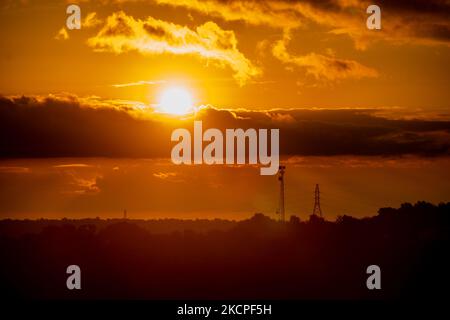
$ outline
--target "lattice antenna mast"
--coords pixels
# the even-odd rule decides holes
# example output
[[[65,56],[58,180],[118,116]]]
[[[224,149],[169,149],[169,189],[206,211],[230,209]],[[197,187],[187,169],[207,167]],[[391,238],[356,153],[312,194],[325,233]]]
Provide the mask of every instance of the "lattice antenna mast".
[[[279,182],[280,180],[280,185],[279,204],[279,208],[278,212],[280,215],[280,220],[284,222],[285,220],[285,207],[284,182],[285,166],[279,166],[278,177]]]
[[[322,217],[322,213],[320,205],[320,191],[319,186],[320,185],[316,184],[315,191],[315,200],[313,212],[313,215],[316,215]]]

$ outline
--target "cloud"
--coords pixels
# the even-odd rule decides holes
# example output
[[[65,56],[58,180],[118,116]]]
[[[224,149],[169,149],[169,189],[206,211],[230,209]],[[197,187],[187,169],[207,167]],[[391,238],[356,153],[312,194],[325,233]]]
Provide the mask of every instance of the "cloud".
[[[74,164],[64,164],[52,166],[55,168],[87,168],[92,166],[90,165],[78,163]]]
[[[357,47],[363,50],[372,40],[379,40],[400,43],[406,42],[432,45],[441,44],[450,45],[450,2],[440,0],[406,0],[394,1],[380,0],[375,3],[381,7],[382,13],[382,31],[377,33],[366,29],[365,22],[367,18],[366,9],[373,2],[368,0],[236,0],[152,0],[156,3],[186,8],[210,16],[219,17],[227,21],[241,21],[254,25],[265,25],[275,28],[287,30],[311,25],[311,22],[328,28],[327,32],[349,35],[354,40]]]
[[[302,25],[302,15],[297,11],[290,8],[282,1],[253,1],[195,0],[154,0],[156,3],[161,4],[184,7],[198,11],[209,16],[218,17],[222,18],[228,21],[241,21],[253,25],[267,25],[279,28],[295,28]]]
[[[67,195],[92,195],[100,192],[101,191],[97,184],[97,180],[102,176],[95,176],[90,178],[86,178],[80,177],[76,174],[72,172],[68,174],[69,178],[68,182],[60,192]]]
[[[178,55],[194,55],[212,62],[221,67],[228,66],[233,70],[235,78],[241,86],[252,78],[260,74],[260,70],[238,50],[236,37],[233,31],[224,30],[213,22],[207,22],[199,26],[194,30],[190,28],[149,17],[145,20],[136,19],[122,12],[117,12],[109,16],[106,23],[97,35],[88,39],[88,44],[96,51],[105,51],[119,53],[131,51],[137,51],[143,54],[159,54],[168,53]]]
[[[100,25],[103,21],[100,19],[98,17],[95,11],[87,14],[81,25],[82,28],[92,28]]]
[[[323,55],[314,53],[310,53],[306,55],[292,55],[288,52],[286,47],[291,38],[287,32],[281,40],[277,41],[272,50],[275,57],[284,63],[297,66],[305,69],[307,74],[314,76],[318,80],[322,79],[331,81],[348,78],[352,78],[359,79],[365,77],[377,77],[378,75],[376,70],[365,66],[353,60],[338,59],[330,55]]]
[[[234,22],[238,21],[254,26],[266,26],[281,30],[281,39],[273,43],[272,54],[289,68],[298,67],[319,81],[337,81],[345,79],[373,78],[379,76],[376,70],[357,61],[319,52],[312,52],[300,55],[291,53],[287,47],[293,36],[312,30],[328,39],[341,35],[347,35],[352,39],[356,48],[361,50],[378,41],[385,41],[391,44],[450,45],[450,5],[448,1],[433,0],[399,1],[377,1],[382,11],[382,30],[368,30],[365,23],[367,18],[366,8],[372,3],[367,0],[245,0],[151,0],[156,4],[186,9],[189,13],[196,12],[208,17],[201,20],[207,22],[196,27],[188,27],[153,18],[139,19],[121,11],[112,14],[104,21],[100,20],[94,12],[89,13],[82,24],[91,27],[103,24],[102,28],[86,42],[96,51],[106,51],[120,54],[131,51],[152,55],[162,54],[191,55],[207,61],[211,65],[230,68],[236,81],[241,85],[254,83],[256,77],[262,73],[261,68],[242,53],[238,48],[238,42],[234,31],[224,29],[216,18]],[[142,81],[132,83],[112,85],[119,88],[154,83]],[[63,27],[55,38],[65,41],[70,36]],[[140,0],[104,0],[108,3],[141,2]],[[259,43],[270,43],[267,39]],[[217,23],[207,19],[214,19]]]
[[[116,88],[126,87],[135,86],[150,85],[154,85],[163,84],[167,82],[166,80],[158,80],[150,81],[142,80],[140,81],[128,83],[118,84],[113,84],[112,86]]]
[[[321,156],[344,155],[391,156],[408,155],[435,156],[446,156],[450,154],[450,121],[395,118],[377,115],[378,109],[339,109],[335,110],[313,109],[268,110],[258,111],[216,109],[212,107],[203,108],[195,116],[182,119],[173,118],[169,121],[162,116],[148,109],[139,107],[140,102],[127,103],[101,99],[97,97],[89,98],[81,98],[71,95],[56,95],[45,97],[0,97],[0,146],[2,158],[53,157],[116,157],[139,158],[169,158],[173,145],[170,138],[173,130],[182,127],[192,130],[194,118],[203,121],[204,130],[213,127],[222,130],[229,128],[280,128],[280,150],[283,156]],[[74,161],[68,165],[78,163]]]
[[[163,179],[163,180],[168,178],[171,177],[175,177],[177,174],[174,172],[166,172],[168,173],[161,172],[157,172],[159,173],[154,173],[153,176],[157,177],[155,178]]]
[[[341,13],[340,6],[344,7],[345,3],[338,1],[321,1],[317,2],[301,1],[220,1],[213,0],[201,1],[182,1],[155,0],[161,4],[187,7],[215,17],[219,16],[229,21],[242,21],[255,25],[267,25],[285,30],[282,40],[277,41],[273,49],[274,56],[286,64],[294,65],[305,69],[307,73],[319,80],[332,81],[349,78],[378,77],[377,71],[352,60],[340,59],[333,56],[314,53],[300,56],[291,55],[287,49],[287,44],[291,39],[290,30],[301,27],[304,21],[310,20],[332,26],[340,20],[333,17],[326,17],[334,9]],[[338,24],[339,30],[332,30],[336,33],[342,32],[342,25]],[[365,17],[361,17],[361,21],[365,21]],[[362,6],[361,11],[365,13]]]
[[[93,28],[101,24],[102,20],[98,18],[96,12],[90,12],[92,13],[88,13],[81,24],[82,28]],[[62,27],[55,36],[54,39],[59,40],[68,40],[70,37],[68,32],[66,28]]]
[[[2,151],[2,156],[48,157],[81,156],[85,155],[90,156],[100,155],[113,157],[140,156],[162,156],[165,149],[161,146],[156,129],[165,132],[163,126],[152,127],[153,120],[142,120],[150,115],[150,111],[136,102],[108,100],[102,100],[96,97],[79,98],[72,95],[51,95],[46,97],[37,96],[25,97],[0,98],[1,130],[0,147]]]
[[[55,36],[54,39],[59,40],[67,40],[69,39],[69,35],[67,31],[64,27],[62,27]]]
[[[0,173],[31,173],[30,168],[26,167],[12,166],[0,166]]]

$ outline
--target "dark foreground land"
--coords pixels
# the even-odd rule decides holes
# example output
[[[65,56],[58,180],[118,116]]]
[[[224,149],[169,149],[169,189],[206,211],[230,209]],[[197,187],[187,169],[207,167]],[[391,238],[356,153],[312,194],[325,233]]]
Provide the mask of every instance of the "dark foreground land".
[[[449,259],[450,203],[436,205],[420,202],[414,205],[404,204],[399,209],[382,208],[376,217],[361,219],[344,216],[332,223],[315,216],[304,222],[294,218],[285,223],[277,222],[259,214],[248,220],[237,222],[218,220],[185,222],[177,220],[152,221],[132,220],[48,220],[26,221],[0,220],[0,284],[3,296],[10,298],[116,299],[342,299],[443,298],[442,294],[449,289]],[[82,290],[71,290],[66,289],[66,267],[74,264],[81,267]],[[381,267],[381,290],[368,290],[366,286],[366,267],[374,264]]]

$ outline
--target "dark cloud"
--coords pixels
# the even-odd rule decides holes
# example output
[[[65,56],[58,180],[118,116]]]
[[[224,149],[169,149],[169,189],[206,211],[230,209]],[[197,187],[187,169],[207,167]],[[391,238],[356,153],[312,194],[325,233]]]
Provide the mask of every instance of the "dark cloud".
[[[419,14],[434,14],[446,17],[450,17],[450,3],[445,0],[390,0],[380,0],[376,2],[378,5],[383,7],[392,11],[401,12],[407,12]]]
[[[193,119],[165,121],[164,117],[151,111],[134,110],[132,106],[118,106],[112,102],[93,102],[88,99],[55,97],[39,98],[32,97],[12,98],[1,97],[0,102],[0,140],[1,158],[22,157],[100,157],[165,158],[169,157],[172,144],[170,137],[172,130],[179,127],[185,127],[191,130]],[[239,110],[235,111],[219,110],[209,107],[199,112],[195,118],[203,121],[204,130],[210,127],[215,127],[223,130],[227,128],[280,128],[280,151],[284,155],[403,155],[408,154],[430,156],[448,155],[450,150],[450,122],[431,120],[395,120],[375,115],[377,110],[362,109],[318,110],[299,109],[287,110],[257,111]]]
[[[116,109],[113,105],[97,107],[88,102],[83,102],[77,99],[71,99],[48,98],[42,100],[28,97],[14,99],[0,98],[0,113],[1,129],[0,148],[2,152],[2,157],[70,157],[89,156],[122,157],[159,157],[169,154],[170,149],[165,150],[160,137],[165,135],[170,137],[170,133],[161,122],[137,119],[130,114],[131,110],[125,110]]]
[[[212,16],[219,17],[229,21],[242,21],[255,25],[267,25],[278,28],[289,29],[305,26],[312,22],[322,25],[339,34],[346,34],[353,38],[357,47],[362,49],[366,47],[370,41],[376,39],[400,43],[407,42],[422,44],[449,44],[448,32],[450,17],[450,2],[445,0],[387,0],[373,1],[365,0],[353,1],[331,0],[274,0],[270,1],[260,0],[194,0],[190,1],[178,0],[152,0],[158,3],[174,6],[180,6]],[[371,3],[380,6],[382,13],[382,31],[377,33],[367,30],[364,22],[367,17],[366,10]]]

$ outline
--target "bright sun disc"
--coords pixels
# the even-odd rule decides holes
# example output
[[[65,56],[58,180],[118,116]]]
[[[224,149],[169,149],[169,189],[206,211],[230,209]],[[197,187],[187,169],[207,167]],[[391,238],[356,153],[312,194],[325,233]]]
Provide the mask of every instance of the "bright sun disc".
[[[193,103],[191,94],[186,90],[182,88],[169,88],[164,91],[160,96],[159,107],[161,111],[167,113],[177,115],[181,115],[189,113],[193,110]]]

